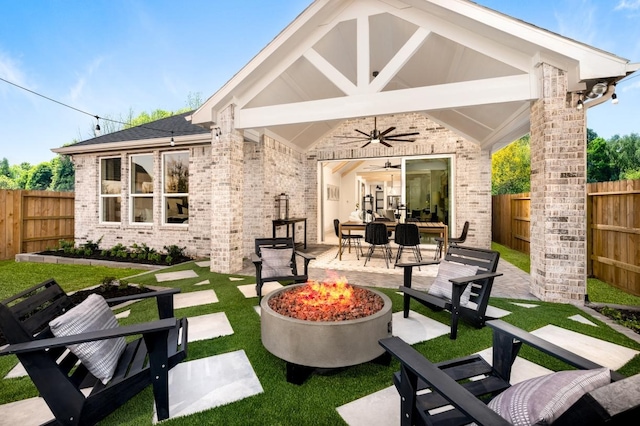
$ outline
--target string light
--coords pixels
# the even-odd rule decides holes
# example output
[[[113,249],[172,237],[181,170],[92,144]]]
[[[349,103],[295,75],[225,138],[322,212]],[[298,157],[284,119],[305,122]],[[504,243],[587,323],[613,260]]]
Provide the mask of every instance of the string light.
[[[28,92],[52,102],[53,102],[65,107],[95,118],[98,122],[94,130],[96,138],[97,137],[101,136],[101,128],[99,124],[100,119],[122,125],[123,126],[129,126],[132,124],[113,119],[102,117],[88,112],[54,99],[42,94],[0,77],[0,81],[2,81],[20,89]],[[160,132],[169,133],[173,134],[174,132],[169,130],[157,128],[143,124],[135,127],[143,128]],[[192,133],[194,134],[200,131],[182,131],[181,133],[187,134]]]
[[[171,131],[171,135],[170,144],[172,147],[175,146],[175,143],[173,135],[174,133],[175,132]]]

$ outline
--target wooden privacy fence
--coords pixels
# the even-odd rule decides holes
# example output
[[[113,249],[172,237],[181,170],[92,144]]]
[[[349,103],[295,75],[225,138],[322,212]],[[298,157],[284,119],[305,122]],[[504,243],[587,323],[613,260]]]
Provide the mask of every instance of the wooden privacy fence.
[[[74,192],[35,191],[15,190],[0,190],[0,260],[13,259],[17,253],[35,252],[44,250],[49,247],[57,247],[60,239],[74,241]]]
[[[595,183],[587,185],[587,274],[599,279],[629,293],[640,296],[640,180]],[[525,253],[530,254],[530,199],[528,193],[497,195],[492,197],[493,216],[492,221],[493,241]]]

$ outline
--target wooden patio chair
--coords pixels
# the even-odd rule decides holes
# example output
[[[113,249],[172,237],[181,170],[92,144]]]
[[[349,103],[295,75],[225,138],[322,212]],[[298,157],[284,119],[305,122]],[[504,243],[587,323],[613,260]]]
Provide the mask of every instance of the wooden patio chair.
[[[401,370],[393,375],[393,382],[401,397],[401,425],[445,425],[454,426],[472,423],[479,425],[502,425],[521,424],[526,420],[533,424],[574,425],[626,425],[635,423],[640,413],[640,374],[628,378],[500,320],[493,320],[486,323],[493,329],[493,360],[491,366],[479,354],[434,364],[412,347],[397,337],[386,338],[379,341],[386,351],[400,361]],[[563,371],[532,379],[513,385],[509,383],[513,365],[522,343],[565,362],[578,370]]]
[[[80,304],[74,307],[67,295],[54,279],[50,279],[0,302],[0,328],[10,344],[0,351],[0,356],[15,353],[55,417],[49,424],[72,425],[93,425],[126,402],[149,385],[152,385],[159,420],[167,419],[169,415],[168,371],[185,358],[187,350],[187,320],[173,318],[173,296],[180,289],[172,289],[110,299],[106,301],[116,303],[145,298],[156,298],[160,320],[128,326],[120,326],[102,296],[92,295]],[[143,335],[127,344],[123,336]],[[91,393],[85,394],[87,387]]]
[[[397,263],[396,266],[404,268],[404,285],[398,288],[404,293],[404,304],[403,309],[405,319],[409,316],[411,298],[434,310],[447,310],[451,312],[451,326],[450,339],[456,339],[459,317],[479,328],[483,327],[486,319],[486,312],[494,278],[503,275],[496,272],[500,255],[498,251],[461,246],[450,246],[443,261],[427,261],[411,263]],[[413,267],[434,264],[440,264],[437,277],[427,292],[421,291],[411,288]]]
[[[315,257],[295,250],[294,242],[292,238],[259,238],[255,240],[255,252],[251,254],[251,259],[256,269],[256,293],[260,299],[262,296],[262,289],[264,282],[269,281],[304,283],[308,280],[308,265],[310,261],[315,259]],[[300,257],[303,261],[303,274],[299,274],[296,260],[296,256]]]

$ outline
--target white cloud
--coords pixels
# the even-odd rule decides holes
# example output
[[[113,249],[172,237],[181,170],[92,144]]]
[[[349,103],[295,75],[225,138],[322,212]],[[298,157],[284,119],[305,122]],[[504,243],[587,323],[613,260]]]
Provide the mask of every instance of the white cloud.
[[[0,52],[0,77],[11,82],[21,86],[26,87],[27,85],[25,76],[19,66],[19,63],[8,55],[1,51]],[[0,93],[6,93],[11,86],[8,83],[0,82]]]
[[[573,0],[562,4],[562,10],[556,10],[554,14],[558,27],[558,33],[575,40],[589,44],[593,44],[595,40],[598,40],[598,32],[600,28],[599,17],[596,5],[589,0]]]
[[[622,10],[626,9],[631,10],[635,10],[633,11],[640,9],[640,0],[620,0],[619,4],[616,6],[614,10]]]
[[[103,57],[97,57],[91,61],[82,75],[78,76],[75,84],[71,88],[69,93],[69,97],[72,101],[76,101],[81,98],[85,86],[88,78],[92,76],[96,70],[98,70],[104,59]]]
[[[622,88],[622,92],[624,93],[633,90],[640,90],[640,79],[636,80],[630,80],[634,82],[630,84],[629,83],[625,84]],[[622,83],[621,81],[621,85],[625,83],[624,79]]]

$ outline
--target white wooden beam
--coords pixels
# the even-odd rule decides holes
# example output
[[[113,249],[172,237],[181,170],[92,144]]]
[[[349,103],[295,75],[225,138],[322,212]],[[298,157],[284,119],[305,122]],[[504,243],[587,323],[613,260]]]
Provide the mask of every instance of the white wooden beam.
[[[379,73],[377,77],[371,82],[369,92],[380,92],[402,68],[411,58],[414,54],[422,45],[430,33],[431,32],[423,28],[419,27],[409,39],[398,51],[383,69]]]
[[[357,18],[357,86],[360,92],[366,92],[369,86],[370,80],[370,51],[369,28],[369,16],[362,16]]]
[[[235,121],[236,128],[248,128],[342,119],[377,115],[446,109],[535,99],[537,95],[537,87],[528,74],[463,82],[369,94],[358,94],[346,97],[254,108],[236,110]]]
[[[344,93],[348,95],[355,93],[357,88],[350,80],[315,50],[311,47],[303,56]]]

